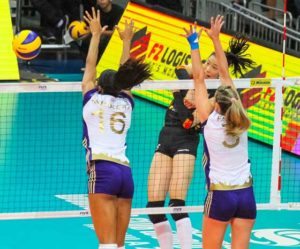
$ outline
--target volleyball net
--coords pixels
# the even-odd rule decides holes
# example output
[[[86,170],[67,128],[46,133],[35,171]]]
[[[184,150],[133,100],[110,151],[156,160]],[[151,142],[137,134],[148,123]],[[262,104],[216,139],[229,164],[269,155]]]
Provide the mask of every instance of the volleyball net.
[[[0,219],[36,218],[41,217],[66,217],[89,216],[87,193],[87,179],[84,149],[82,145],[82,96],[80,83],[4,83],[0,85]],[[300,209],[300,88],[295,77],[284,81],[277,79],[243,79],[235,80],[243,103],[247,109],[252,125],[249,131],[249,157],[251,161],[255,194],[259,209]],[[204,175],[202,165],[203,139],[201,135],[193,178],[189,188],[185,207],[145,208],[147,203],[147,184],[149,171],[160,131],[163,125],[166,107],[172,99],[171,89],[193,89],[193,82],[187,79],[179,81],[159,81],[147,82],[134,89],[135,103],[131,126],[127,138],[127,155],[130,160],[135,184],[135,192],[133,202],[133,214],[188,212],[198,212],[202,210],[206,193]],[[220,82],[216,80],[207,80],[208,88],[216,89]]]

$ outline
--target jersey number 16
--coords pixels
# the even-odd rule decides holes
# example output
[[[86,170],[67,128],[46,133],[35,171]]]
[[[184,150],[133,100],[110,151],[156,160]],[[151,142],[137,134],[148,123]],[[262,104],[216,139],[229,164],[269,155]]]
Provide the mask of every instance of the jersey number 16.
[[[126,117],[125,113],[121,112],[116,112],[110,115],[109,123],[111,130],[111,131],[117,134],[121,134],[124,132],[125,128],[125,121]],[[99,111],[93,113],[93,115],[97,115],[99,118],[99,129],[101,133],[104,132],[104,121],[105,123],[104,116],[104,112],[101,108]]]

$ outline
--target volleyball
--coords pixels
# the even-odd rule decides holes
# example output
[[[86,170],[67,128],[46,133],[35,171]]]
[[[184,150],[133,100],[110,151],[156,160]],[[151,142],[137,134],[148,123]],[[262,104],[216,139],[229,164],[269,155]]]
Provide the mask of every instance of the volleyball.
[[[86,35],[90,32],[88,27],[86,23],[83,21],[73,21],[69,26],[69,28],[68,28],[70,36],[75,40],[79,39]]]
[[[16,34],[13,40],[13,49],[17,57],[24,60],[30,60],[38,56],[40,52],[41,48],[41,38],[34,32],[30,30],[23,30]]]

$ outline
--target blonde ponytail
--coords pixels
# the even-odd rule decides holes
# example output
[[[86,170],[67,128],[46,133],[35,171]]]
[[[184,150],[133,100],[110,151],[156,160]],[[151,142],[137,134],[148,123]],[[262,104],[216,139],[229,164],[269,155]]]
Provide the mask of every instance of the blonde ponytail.
[[[231,101],[232,103],[228,109],[225,114],[225,118],[226,122],[225,129],[226,134],[234,137],[239,136],[249,128],[251,123],[244,109],[240,100],[238,99],[234,99],[236,100]]]
[[[225,129],[226,134],[235,137],[239,136],[249,128],[251,123],[249,119],[245,110],[244,109],[238,94],[237,91],[230,86],[220,86],[217,90],[215,95],[216,101],[220,107],[221,114],[225,116],[225,122],[226,120]]]

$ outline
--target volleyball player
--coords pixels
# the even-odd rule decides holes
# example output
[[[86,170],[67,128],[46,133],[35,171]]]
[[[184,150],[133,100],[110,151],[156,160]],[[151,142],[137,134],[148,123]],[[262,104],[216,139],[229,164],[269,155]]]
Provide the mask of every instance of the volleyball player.
[[[198,38],[195,26],[190,28],[190,32],[186,30],[186,35],[190,44],[191,48],[193,79],[194,78],[196,107],[198,117],[203,126],[204,142],[204,152],[203,159],[207,183],[208,193],[205,202],[203,222],[203,248],[216,249],[222,248],[222,244],[227,226],[230,224],[232,229],[232,236],[231,249],[245,249],[249,247],[251,231],[255,221],[256,215],[256,204],[252,184],[252,178],[250,170],[250,162],[248,158],[248,142],[247,131],[250,126],[250,121],[242,104],[237,91],[229,74],[228,69],[228,63],[220,41],[219,36],[223,23],[223,16],[218,16],[215,18],[211,18],[211,29],[206,32],[213,42],[220,76],[221,86],[217,88],[213,102],[209,100],[205,83],[205,73],[201,63],[201,59],[199,51]]]
[[[118,71],[110,70],[104,70],[97,81],[96,78],[96,69],[98,49],[98,45],[100,38],[106,27],[101,27],[100,21],[100,12],[93,8],[91,16],[87,11],[84,18],[89,25],[92,36],[86,61],[86,67],[82,82],[84,130],[89,179],[88,182],[89,204],[95,231],[99,241],[99,248],[103,249],[114,248],[124,248],[124,241],[130,218],[131,206],[134,188],[131,170],[129,166],[129,161],[125,154],[126,150],[126,137],[131,121],[131,115],[133,107],[133,100],[129,91],[134,86],[142,82],[151,76],[148,65],[133,59],[129,59],[129,54],[130,44],[133,34],[133,22],[125,23],[125,28],[123,31],[118,28],[120,38],[123,40],[123,53],[121,59],[121,64]]]
[[[169,206],[184,206],[188,187],[193,174],[195,158],[197,153],[197,149],[199,141],[199,128],[197,118],[195,115],[195,107],[193,99],[193,91],[181,90],[173,92],[174,99],[166,111],[164,128],[160,132],[158,144],[152,162],[148,179],[148,202],[147,207],[163,207],[167,192],[170,192],[170,199]],[[173,248],[172,233],[170,225],[164,213],[157,215],[148,215],[151,221],[154,225],[154,229],[156,233],[161,249],[169,249]],[[171,214],[176,223],[178,237],[182,248],[192,248],[192,228],[190,220],[187,213],[180,213],[176,214]],[[182,71],[185,69],[180,69],[177,71]]]
[[[200,122],[195,111],[195,103],[193,90],[185,91],[182,90],[173,92],[174,99],[167,111],[165,117],[165,123],[160,133],[157,147],[152,162],[148,179],[148,202],[147,207],[164,207],[167,192],[170,196],[169,206],[185,206],[185,201],[189,185],[193,174],[199,139],[199,127]],[[248,46],[244,39],[233,38],[230,42],[226,55],[227,62],[233,69],[233,74],[238,75],[242,75],[242,69],[251,68],[253,65],[253,61],[245,57],[244,52],[247,50]],[[165,214],[148,215],[154,225],[154,229],[161,248],[166,249],[173,248],[173,237],[171,227]],[[192,248],[192,226],[189,217],[187,213],[176,213],[171,215],[175,221],[177,233],[181,248],[186,249]],[[203,65],[204,75],[205,79],[215,79],[219,78],[220,73],[216,55],[214,52],[208,58]],[[188,66],[177,68],[176,73],[179,79],[191,78],[191,69],[189,65]],[[210,91],[211,98],[215,91]]]

